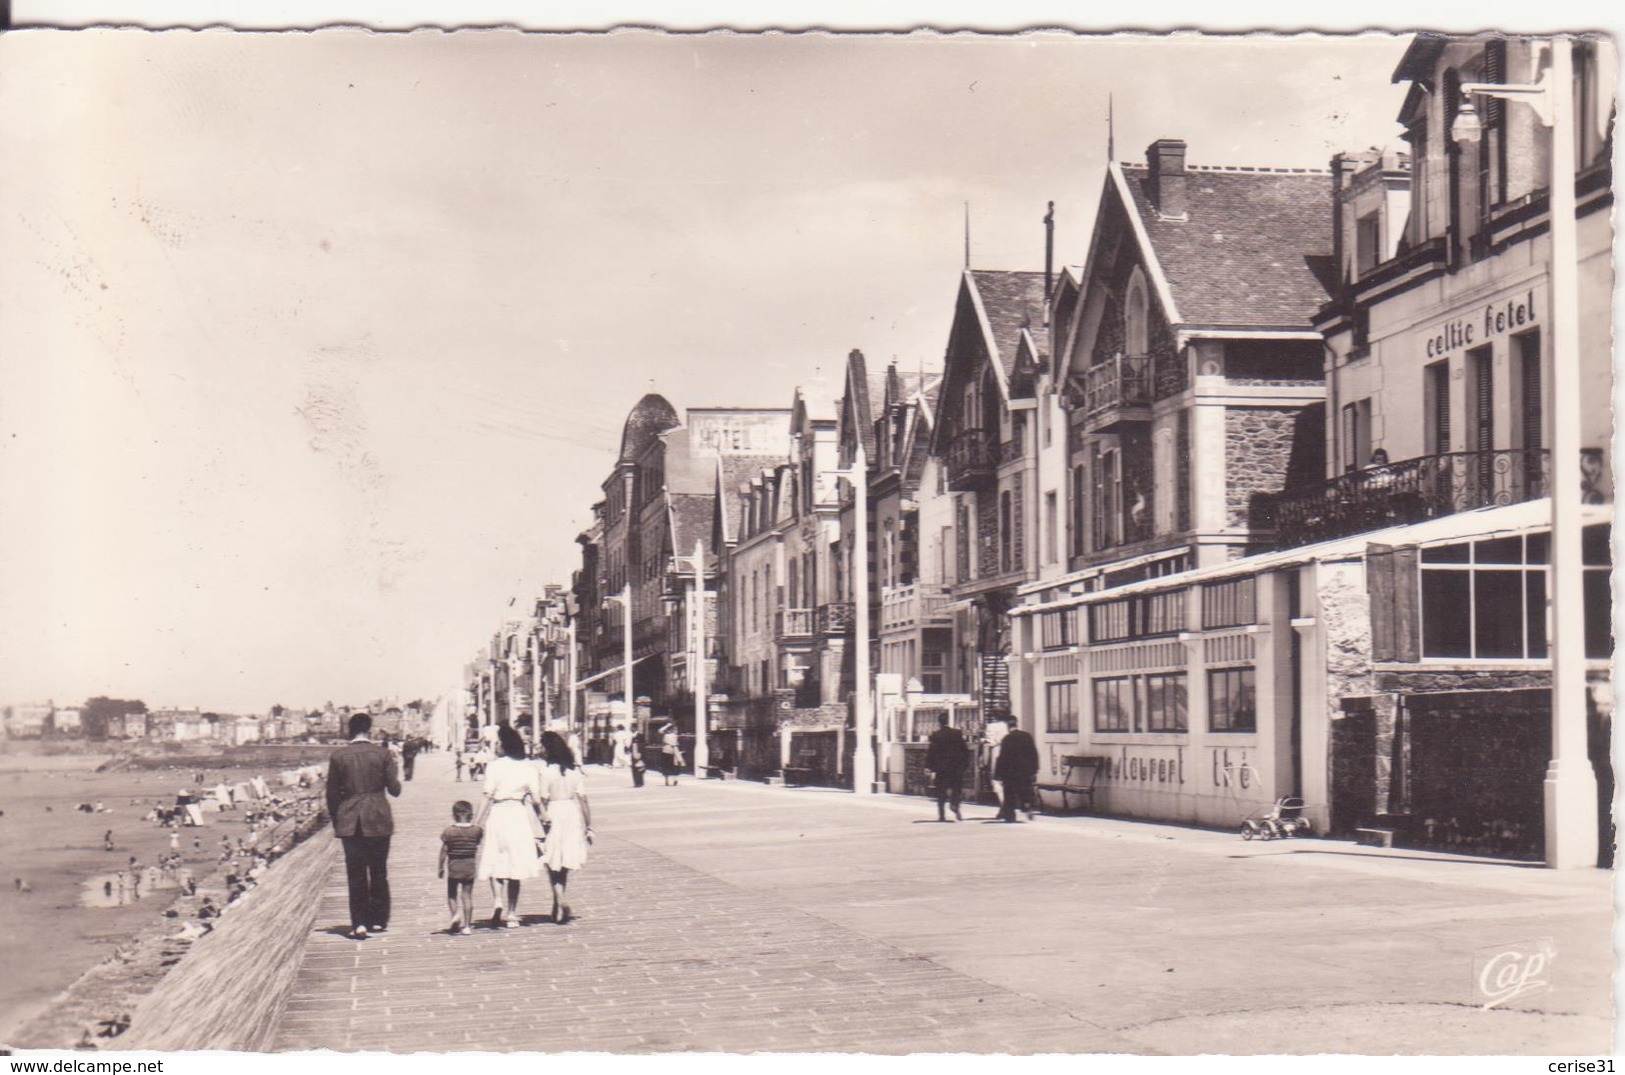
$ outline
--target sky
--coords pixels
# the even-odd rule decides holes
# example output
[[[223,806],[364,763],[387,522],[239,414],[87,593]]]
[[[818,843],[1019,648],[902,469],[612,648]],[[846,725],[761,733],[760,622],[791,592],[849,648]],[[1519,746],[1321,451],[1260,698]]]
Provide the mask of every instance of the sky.
[[[831,411],[848,350],[907,368],[940,368],[964,255],[967,202],[973,268],[1042,270],[1045,202],[1055,201],[1057,262],[1082,261],[1106,163],[1107,95],[1112,94],[1118,159],[1137,161],[1156,137],[1183,137],[1196,164],[1324,167],[1334,152],[1397,144],[1401,89],[1389,80],[1406,38],[1088,38],[1069,34],[860,36],[318,32],[299,34],[17,30],[0,41],[0,704],[108,695],[235,712],[447,694],[477,647],[548,584],[567,582],[629,408],[652,390],[678,406],[788,406],[797,386]]]

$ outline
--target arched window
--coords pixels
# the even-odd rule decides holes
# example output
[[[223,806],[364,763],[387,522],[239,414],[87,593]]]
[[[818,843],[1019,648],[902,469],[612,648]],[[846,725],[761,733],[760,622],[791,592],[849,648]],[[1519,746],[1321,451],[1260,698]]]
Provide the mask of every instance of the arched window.
[[[1145,355],[1149,352],[1148,329],[1148,297],[1142,272],[1136,267],[1129,283],[1124,315],[1125,354],[1133,356]]]

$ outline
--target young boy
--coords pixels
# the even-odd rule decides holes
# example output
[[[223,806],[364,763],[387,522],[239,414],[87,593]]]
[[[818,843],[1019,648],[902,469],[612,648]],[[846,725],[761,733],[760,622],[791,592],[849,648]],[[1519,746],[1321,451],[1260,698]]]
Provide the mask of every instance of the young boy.
[[[452,919],[448,932],[459,932],[464,935],[471,934],[473,889],[478,851],[484,834],[481,827],[473,823],[473,807],[467,800],[459,800],[452,807],[453,824],[443,831],[437,875],[447,880],[447,900]]]

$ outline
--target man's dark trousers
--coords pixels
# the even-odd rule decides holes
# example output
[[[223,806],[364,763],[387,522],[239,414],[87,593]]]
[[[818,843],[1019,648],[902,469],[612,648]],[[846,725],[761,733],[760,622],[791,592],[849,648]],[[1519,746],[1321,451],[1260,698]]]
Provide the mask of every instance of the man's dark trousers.
[[[1016,810],[1030,810],[1033,799],[1034,779],[1024,777],[1006,777],[1003,782],[1004,788],[1004,799],[998,816],[1002,821],[1017,821]]]
[[[939,814],[939,819],[943,818],[945,807],[950,807],[956,817],[960,815],[962,801],[964,774],[960,773],[938,773],[936,781],[936,796]]]
[[[387,862],[392,836],[353,836],[341,838],[346,864],[351,922],[355,924],[386,925],[390,920],[391,901],[387,870]]]

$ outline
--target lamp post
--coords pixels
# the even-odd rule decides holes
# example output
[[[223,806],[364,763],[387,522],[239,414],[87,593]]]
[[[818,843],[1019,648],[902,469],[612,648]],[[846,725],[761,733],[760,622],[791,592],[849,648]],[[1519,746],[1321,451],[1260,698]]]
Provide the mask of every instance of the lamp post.
[[[850,468],[834,471],[835,476],[846,479],[854,491],[854,534],[851,575],[854,601],[854,676],[855,680],[853,790],[856,795],[873,795],[876,769],[874,742],[873,701],[870,680],[870,647],[868,552],[867,466],[866,451],[859,436]]]
[[[1582,552],[1578,275],[1572,40],[1559,34],[1550,40],[1550,68],[1537,84],[1466,83],[1461,88],[1465,106],[1457,121],[1460,136],[1471,137],[1480,130],[1474,97],[1491,97],[1528,103],[1551,132],[1549,191],[1550,281],[1552,319],[1547,417],[1550,440],[1552,519],[1549,582],[1552,724],[1551,758],[1544,782],[1545,859],[1551,868],[1586,868],[1598,865],[1597,779],[1588,755],[1584,594]]]
[[[683,577],[686,583],[684,604],[686,623],[685,633],[690,671],[689,684],[694,696],[694,761],[696,778],[704,779],[709,768],[705,612],[705,556],[702,541],[696,540],[692,557],[673,556],[674,573]]]

